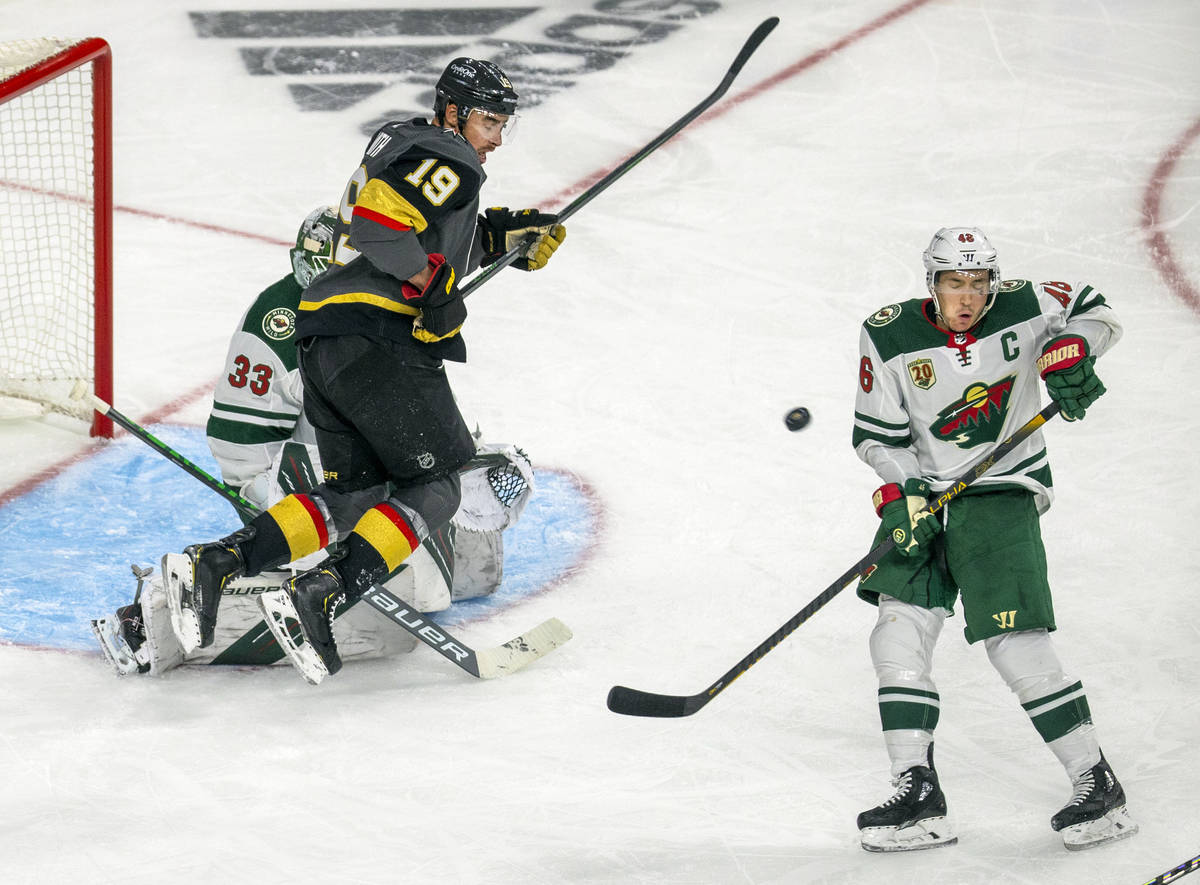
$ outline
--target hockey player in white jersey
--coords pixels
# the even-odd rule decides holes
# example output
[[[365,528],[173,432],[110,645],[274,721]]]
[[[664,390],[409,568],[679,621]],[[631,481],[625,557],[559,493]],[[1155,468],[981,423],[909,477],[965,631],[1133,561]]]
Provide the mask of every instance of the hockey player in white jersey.
[[[223,481],[261,511],[292,493],[308,492],[319,484],[323,473],[312,427],[305,417],[294,337],[297,307],[307,286],[332,260],[337,209],[317,208],[304,220],[291,253],[292,271],[263,291],[245,312],[229,344],[224,371],[217,383],[206,433]],[[459,471],[463,500],[449,524],[432,533],[384,584],[400,600],[425,614],[446,609],[453,602],[490,595],[503,579],[503,530],[516,522],[533,490],[533,471],[527,455],[513,445],[483,443],[476,439],[476,456]],[[183,663],[251,665],[281,662],[285,656],[264,625],[256,599],[260,593],[277,589],[292,572],[272,572],[229,584],[212,645],[185,654],[172,629],[161,575],[134,566],[137,585],[134,602],[92,623],[103,652],[119,674],[135,673],[162,674]],[[347,659],[378,657],[411,651],[416,641],[365,606],[348,609],[335,625],[338,643]]]
[[[1052,478],[1043,436],[1039,431],[999,461],[934,518],[925,508],[930,495],[946,489],[952,481],[1040,410],[1042,383],[1068,421],[1080,420],[1104,390],[1093,363],[1121,338],[1121,326],[1102,294],[1085,282],[1002,280],[995,251],[980,229],[964,227],[939,229],[923,256],[929,297],[882,307],[862,325],[853,439],[856,452],[883,480],[873,499],[881,524],[874,543],[893,536],[897,545],[860,582],[857,594],[880,609],[869,646],[878,681],[878,706],[896,794],[858,817],[862,847],[872,851],[901,851],[953,844],[956,838],[933,762],[933,734],[941,708],[931,669],[935,643],[960,594],[968,644],[981,641],[991,662],[1021,703],[1040,736],[1065,769],[1075,793],[1050,821],[1068,849],[1085,848],[1137,832],[1126,810],[1124,792],[1103,755],[1082,683],[1064,672],[1049,635],[1056,627],[1038,518],[1052,503]]]

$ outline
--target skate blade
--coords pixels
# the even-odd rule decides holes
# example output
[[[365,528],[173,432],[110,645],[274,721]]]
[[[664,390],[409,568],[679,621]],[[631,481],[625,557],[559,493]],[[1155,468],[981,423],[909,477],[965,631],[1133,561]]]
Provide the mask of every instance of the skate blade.
[[[324,663],[311,644],[305,640],[295,608],[288,593],[282,589],[262,593],[258,598],[258,604],[263,613],[266,624],[293,666],[308,683],[318,685],[329,673]],[[293,630],[297,635],[294,639]]]
[[[895,852],[921,850],[957,844],[957,837],[953,835],[946,817],[930,817],[905,828],[889,827],[869,827],[861,831],[860,842],[862,849],[873,852]]]
[[[192,575],[190,559],[184,554],[165,554],[162,559],[162,577],[172,627],[185,655],[195,651],[200,645],[200,628],[198,616],[194,609],[184,606],[182,600],[183,591],[191,589]]]
[[[119,625],[107,618],[91,619],[91,628],[105,657],[118,676],[124,676],[139,672],[139,664],[128,644],[119,633]]]
[[[1104,844],[1133,836],[1138,832],[1138,826],[1129,815],[1124,805],[1108,812],[1102,817],[1095,820],[1066,827],[1061,831],[1065,849],[1073,851],[1085,850]]]

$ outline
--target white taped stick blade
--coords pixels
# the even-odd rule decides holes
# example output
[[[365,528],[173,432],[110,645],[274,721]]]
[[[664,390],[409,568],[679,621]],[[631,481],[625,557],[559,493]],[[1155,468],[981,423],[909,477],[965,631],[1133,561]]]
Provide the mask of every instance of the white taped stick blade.
[[[550,618],[532,629],[496,648],[477,651],[476,655],[480,678],[487,679],[508,675],[521,669],[569,641],[573,634],[563,622],[556,618]]]
[[[258,604],[263,612],[266,624],[293,666],[308,683],[319,685],[328,674],[328,670],[311,644],[304,639],[298,616],[289,594],[284,589],[263,592],[258,598]]]

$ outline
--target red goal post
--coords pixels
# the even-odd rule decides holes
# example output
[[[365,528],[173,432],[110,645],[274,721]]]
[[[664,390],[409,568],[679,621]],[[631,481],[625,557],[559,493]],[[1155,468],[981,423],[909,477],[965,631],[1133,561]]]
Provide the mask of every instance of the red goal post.
[[[90,424],[92,436],[112,436],[112,421],[93,412],[89,392],[109,402],[113,400],[112,197],[112,88],[111,49],[104,39],[37,38],[0,42],[0,226],[6,230],[6,255],[0,263],[0,399],[29,407],[28,415],[48,411],[71,414]]]

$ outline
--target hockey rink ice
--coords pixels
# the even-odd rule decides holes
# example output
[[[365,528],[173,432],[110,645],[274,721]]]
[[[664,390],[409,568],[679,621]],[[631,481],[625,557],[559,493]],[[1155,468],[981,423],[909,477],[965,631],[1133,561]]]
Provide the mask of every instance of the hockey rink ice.
[[[493,646],[552,616],[572,627],[574,640],[517,675],[477,682],[430,650],[353,665],[314,688],[289,668],[183,668],[162,679],[115,677],[77,629],[133,595],[128,568],[192,542],[193,518],[214,496],[165,462],[112,479],[112,454],[58,419],[0,425],[0,678],[0,844],[4,883],[545,883],[912,885],[979,883],[1140,885],[1200,854],[1200,628],[1197,619],[1197,440],[1200,436],[1200,7],[1192,0],[656,0],[573,0],[515,7],[488,0],[308,4],[289,2],[6,0],[2,37],[102,36],[113,45],[115,96],[116,407],[134,419],[197,440],[229,337],[247,303],[289,269],[287,249],[310,209],[337,201],[376,120],[425,111],[419,64],[528,48],[505,68],[528,103],[512,141],[489,157],[483,205],[561,207],[713,91],[749,33],[768,15],[782,18],[722,102],[569,219],[567,240],[542,272],[504,271],[469,298],[468,364],[448,367],[465,418],[491,441],[518,443],[546,476],[577,479],[579,524],[569,557],[535,531],[509,540],[513,577],[544,567],[534,591],[453,627],[472,646]],[[942,703],[936,758],[959,844],[900,855],[871,855],[859,848],[855,815],[892,795],[867,642],[876,611],[847,589],[696,715],[674,721],[619,717],[604,708],[612,684],[683,695],[701,691],[765,639],[867,551],[877,521],[869,501],[878,479],[850,448],[859,324],[879,308],[923,292],[921,252],[939,226],[978,225],[994,242],[1005,277],[1088,281],[1103,292],[1125,325],[1125,337],[1096,367],[1108,390],[1081,423],[1046,425],[1058,499],[1043,520],[1064,667],[1085,686],[1102,744],[1142,831],[1132,839],[1069,854],[1048,820],[1071,796],[1068,780],[981,649],[964,643],[961,613],[946,624],[934,666]],[[68,635],[14,632],[36,585]],[[782,416],[801,404],[814,416],[806,430],[789,434]],[[117,561],[120,582],[96,589],[98,569]]]

